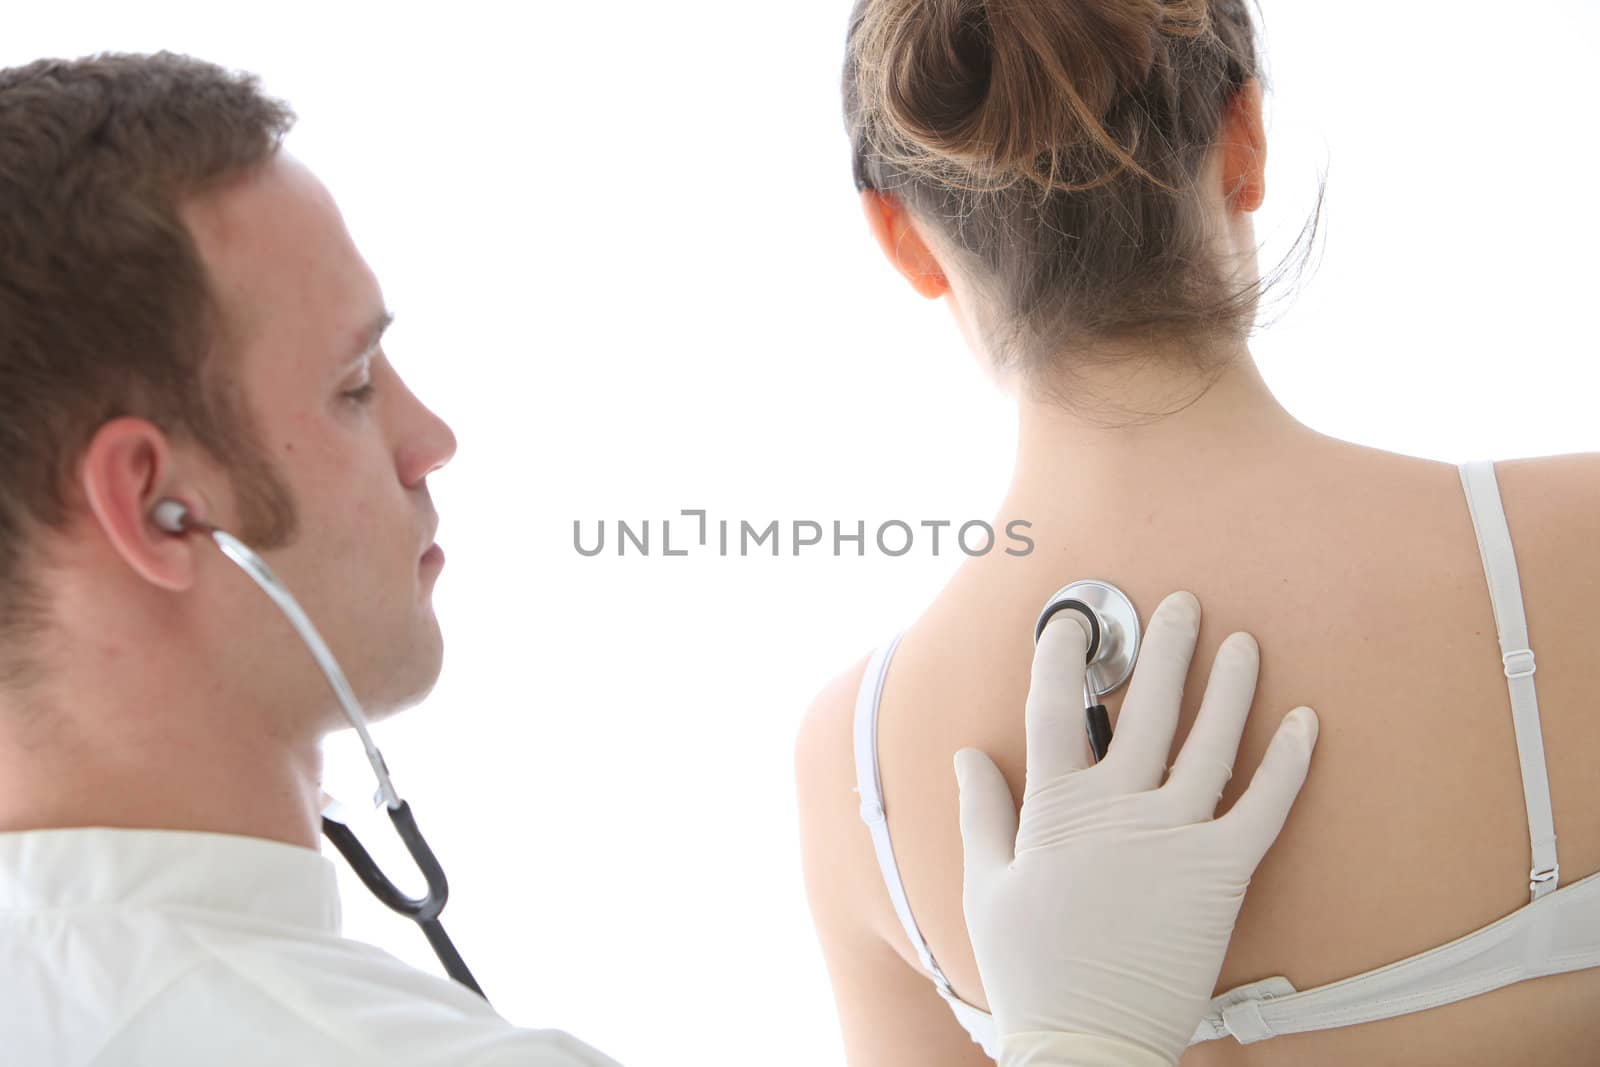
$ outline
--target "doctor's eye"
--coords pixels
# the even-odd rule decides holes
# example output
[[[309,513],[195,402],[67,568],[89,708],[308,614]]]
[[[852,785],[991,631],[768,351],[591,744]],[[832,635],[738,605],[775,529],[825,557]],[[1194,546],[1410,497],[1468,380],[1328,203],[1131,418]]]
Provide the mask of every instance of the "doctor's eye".
[[[369,381],[368,383],[354,390],[343,393],[342,396],[354,404],[360,405],[368,403],[376,391],[375,385]]]

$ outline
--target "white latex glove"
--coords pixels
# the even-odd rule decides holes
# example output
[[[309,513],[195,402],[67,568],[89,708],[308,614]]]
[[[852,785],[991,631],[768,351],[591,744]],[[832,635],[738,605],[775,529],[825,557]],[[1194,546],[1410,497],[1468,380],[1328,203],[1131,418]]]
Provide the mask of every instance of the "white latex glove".
[[[1191,593],[1177,591],[1163,601],[1150,620],[1107,757],[1093,766],[1084,726],[1085,631],[1072,612],[1057,612],[1036,646],[1026,710],[1026,786],[1019,820],[1008,785],[988,756],[972,748],[956,753],[964,859],[964,913],[983,985],[1001,1039],[1000,1067],[1176,1065],[1207,1008],[1249,879],[1279,832],[1306,775],[1318,725],[1314,712],[1302,707],[1286,716],[1245,793],[1222,818],[1213,819],[1254,694],[1260,655],[1251,635],[1235,632],[1219,648],[1196,722],[1166,781],[1162,782],[1200,622],[1200,603]]]

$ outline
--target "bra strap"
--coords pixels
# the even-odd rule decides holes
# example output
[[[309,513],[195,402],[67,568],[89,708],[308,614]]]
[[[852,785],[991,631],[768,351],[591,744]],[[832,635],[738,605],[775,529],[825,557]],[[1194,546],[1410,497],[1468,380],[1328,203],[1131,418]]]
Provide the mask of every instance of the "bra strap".
[[[889,661],[903,636],[903,631],[890,642],[874,651],[868,662],[858,694],[854,722],[854,750],[861,818],[869,829],[882,876],[898,918],[920,961],[942,996],[948,1001],[953,997],[950,985],[935,961],[912,916],[889,836],[883,800],[877,753],[877,727],[882,691]]]
[[[1458,465],[1486,574],[1509,692],[1531,842],[1530,901],[1538,899],[1557,887],[1559,876],[1548,776],[1534,684],[1535,656],[1530,647],[1520,580],[1492,460],[1475,460]]]

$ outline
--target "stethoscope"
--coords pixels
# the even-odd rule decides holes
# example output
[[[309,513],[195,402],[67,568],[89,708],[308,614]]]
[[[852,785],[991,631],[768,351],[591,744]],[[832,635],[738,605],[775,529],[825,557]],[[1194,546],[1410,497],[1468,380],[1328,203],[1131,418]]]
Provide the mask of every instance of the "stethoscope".
[[[235,537],[209,523],[192,518],[182,503],[168,498],[157,503],[151,518],[161,529],[180,535],[193,530],[208,534],[225,555],[239,565],[282,611],[315,659],[361,741],[379,783],[373,804],[386,806],[389,817],[426,880],[427,895],[416,899],[405,896],[382,872],[348,827],[323,813],[321,827],[370,891],[389,908],[418,922],[449,976],[481,996],[485,996],[438,920],[449,894],[444,871],[419,831],[407,803],[400,798],[391,782],[383,757],[371,739],[364,714],[339,665],[302,608],[261,558]]]
[[[1140,638],[1139,617],[1131,601],[1121,590],[1106,582],[1095,580],[1081,580],[1062,587],[1047,600],[1038,618],[1034,635],[1035,646],[1050,619],[1059,611],[1069,610],[1079,617],[1088,635],[1085,677],[1085,721],[1090,745],[1096,763],[1104,758],[1113,736],[1106,709],[1098,698],[1115,690],[1130,677],[1138,653]]]

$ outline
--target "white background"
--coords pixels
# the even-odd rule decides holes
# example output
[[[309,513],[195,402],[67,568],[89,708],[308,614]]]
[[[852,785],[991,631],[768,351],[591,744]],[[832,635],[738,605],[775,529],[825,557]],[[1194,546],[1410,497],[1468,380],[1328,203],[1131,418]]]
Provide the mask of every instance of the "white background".
[[[822,549],[784,558],[660,554],[660,521],[692,507],[737,524],[988,518],[1007,484],[1015,414],[983,378],[942,308],[913,297],[869,242],[851,183],[837,89],[848,0],[507,5],[458,1],[440,6],[353,3],[38,5],[8,22],[0,62],[105,50],[181,50],[258,73],[303,116],[288,145],[329,183],[398,316],[385,350],[415,390],[455,426],[461,451],[431,482],[449,559],[435,595],[448,646],[444,675],[429,701],[375,731],[392,771],[452,878],[446,926],[499,1011],[518,1024],[566,1028],[631,1065],[843,1063],[831,995],[810,927],[797,860],[791,747],[804,708],[823,682],[913,619],[961,559],[950,551],[838,558]],[[1263,270],[1279,261],[1312,209],[1320,170],[1329,178],[1320,267],[1267,308],[1279,321],[1252,341],[1263,373],[1289,409],[1325,434],[1443,460],[1599,449],[1592,251],[1598,245],[1591,48],[1600,28],[1593,3],[1415,5],[1353,0],[1334,7],[1267,0],[1269,195],[1256,220]],[[347,932],[439,974],[422,934],[371,899],[340,861]],[[573,521],[652,520],[652,556],[588,557],[573,549]],[[371,794],[370,776],[348,734],[330,743],[329,788],[352,803]],[[416,888],[385,819],[357,829]]]

